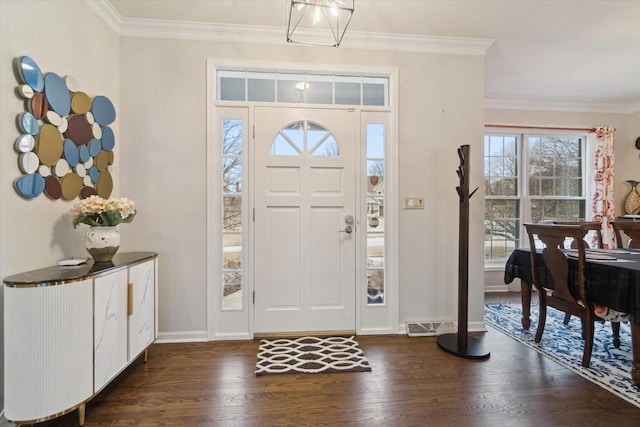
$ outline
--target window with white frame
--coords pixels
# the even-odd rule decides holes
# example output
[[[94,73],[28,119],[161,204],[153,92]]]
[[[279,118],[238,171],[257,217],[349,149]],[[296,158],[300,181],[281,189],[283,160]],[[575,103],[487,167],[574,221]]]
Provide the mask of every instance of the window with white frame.
[[[222,227],[222,255],[223,309],[242,309],[242,287],[243,283],[242,270],[243,248],[242,198],[244,190],[243,185],[243,128],[244,124],[242,119],[223,119],[221,123],[222,155],[222,195],[221,203],[223,216]]]
[[[232,70],[217,70],[217,99],[221,101],[266,102],[312,104],[376,106],[389,107],[389,78],[377,76],[297,73],[288,73],[259,70],[248,71]]]
[[[485,262],[504,261],[514,249],[520,247],[527,238],[523,234],[523,224],[529,222],[533,223],[550,222],[554,220],[575,221],[582,221],[586,219],[585,162],[585,135],[539,135],[491,133],[484,136],[484,179],[485,191],[484,244]]]
[[[385,304],[385,216],[384,212],[385,190],[385,157],[384,153],[385,137],[385,125],[381,123],[366,123],[367,198],[367,281],[367,305]]]

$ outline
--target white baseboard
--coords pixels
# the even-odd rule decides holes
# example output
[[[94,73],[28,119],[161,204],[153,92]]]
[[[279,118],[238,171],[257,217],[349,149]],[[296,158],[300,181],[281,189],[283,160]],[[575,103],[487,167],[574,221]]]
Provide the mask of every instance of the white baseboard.
[[[358,331],[357,330],[357,335],[392,335],[396,333],[396,331],[391,328],[365,328]]]
[[[174,332],[164,333],[160,332],[156,341],[156,343],[174,343],[197,342],[204,342],[208,341],[206,331],[184,331],[182,332]]]
[[[224,334],[218,334],[214,336],[212,340],[215,341],[220,341],[241,340],[250,340],[254,339],[254,335],[247,333],[226,333]]]

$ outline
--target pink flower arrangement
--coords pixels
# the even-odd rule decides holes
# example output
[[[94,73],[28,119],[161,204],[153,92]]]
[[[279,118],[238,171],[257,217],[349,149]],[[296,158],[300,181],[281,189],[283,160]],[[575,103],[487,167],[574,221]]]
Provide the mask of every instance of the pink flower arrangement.
[[[114,226],[123,223],[131,223],[137,212],[135,208],[134,202],[126,198],[104,199],[98,196],[93,195],[76,203],[71,210],[72,222],[75,227],[80,224],[84,224],[92,226]]]

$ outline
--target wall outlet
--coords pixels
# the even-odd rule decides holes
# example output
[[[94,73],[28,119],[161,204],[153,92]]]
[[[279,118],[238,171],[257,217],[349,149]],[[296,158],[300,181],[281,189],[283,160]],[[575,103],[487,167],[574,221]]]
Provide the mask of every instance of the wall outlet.
[[[402,200],[402,208],[405,209],[424,209],[424,201],[423,197],[419,196],[409,196],[407,197],[403,197]]]

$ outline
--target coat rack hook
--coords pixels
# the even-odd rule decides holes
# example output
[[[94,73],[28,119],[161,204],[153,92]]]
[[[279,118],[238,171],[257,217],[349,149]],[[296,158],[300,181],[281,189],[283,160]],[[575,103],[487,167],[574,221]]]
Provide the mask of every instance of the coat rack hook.
[[[479,188],[480,187],[476,187],[476,189],[475,189],[469,194],[469,198],[471,198],[476,192]]]

